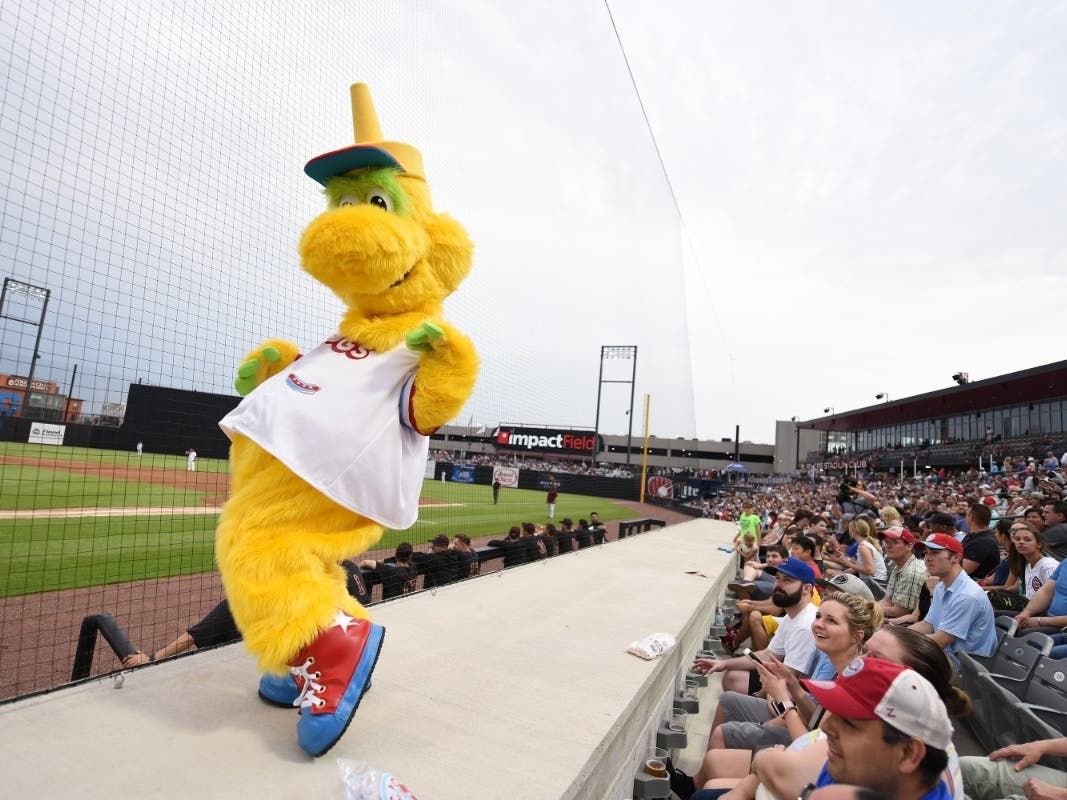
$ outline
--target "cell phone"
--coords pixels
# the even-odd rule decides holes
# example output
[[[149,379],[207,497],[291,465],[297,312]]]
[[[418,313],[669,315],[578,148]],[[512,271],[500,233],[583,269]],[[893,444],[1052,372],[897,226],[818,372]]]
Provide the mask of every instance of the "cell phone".
[[[741,653],[751,659],[755,662],[762,665],[763,662],[753,652],[750,648],[745,648]]]

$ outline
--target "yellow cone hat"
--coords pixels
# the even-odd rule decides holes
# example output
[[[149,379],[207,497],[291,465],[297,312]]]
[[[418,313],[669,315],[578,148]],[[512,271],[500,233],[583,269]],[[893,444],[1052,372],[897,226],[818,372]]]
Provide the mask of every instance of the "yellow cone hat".
[[[355,145],[321,155],[310,160],[305,166],[305,173],[324,186],[330,178],[366,168],[395,167],[409,176],[425,180],[422,155],[418,149],[409,144],[384,140],[368,86],[362,82],[351,85],[352,113]]]

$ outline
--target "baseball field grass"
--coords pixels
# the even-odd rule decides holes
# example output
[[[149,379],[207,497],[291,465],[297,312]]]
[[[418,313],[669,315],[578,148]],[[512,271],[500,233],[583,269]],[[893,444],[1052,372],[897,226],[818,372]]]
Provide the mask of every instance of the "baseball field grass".
[[[215,569],[214,541],[220,480],[224,481],[227,461],[200,459],[197,473],[187,473],[184,457],[127,454],[120,452],[3,443],[0,447],[0,597],[200,573]],[[466,533],[473,537],[500,534],[525,521],[546,522],[545,492],[503,488],[495,505],[490,487],[426,480],[423,487],[419,520],[409,530],[385,532],[378,548],[390,551],[402,540],[418,546],[441,534]],[[629,509],[602,498],[560,494],[554,520],[587,518],[594,509],[604,521],[631,516]]]
[[[99,476],[21,465],[0,465],[0,510],[43,509],[91,507],[140,507],[193,506],[203,502],[206,493],[179,487],[128,481],[116,481]]]
[[[38,459],[44,462],[76,462],[92,465],[106,465],[129,468],[186,470],[187,460],[185,455],[169,455],[146,452],[139,456],[135,451],[110,450],[94,448],[68,447],[10,442],[0,442],[0,456],[23,459]],[[228,473],[228,461],[224,459],[212,459],[200,457],[197,461],[197,472]]]

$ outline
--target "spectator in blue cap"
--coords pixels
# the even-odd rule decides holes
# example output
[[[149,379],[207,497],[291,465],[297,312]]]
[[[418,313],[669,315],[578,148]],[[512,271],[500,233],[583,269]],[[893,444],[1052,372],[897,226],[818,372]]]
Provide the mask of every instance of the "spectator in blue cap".
[[[771,598],[775,605],[786,611],[766,649],[751,655],[768,660],[771,654],[799,677],[808,677],[816,655],[815,641],[811,629],[817,610],[811,600],[816,575],[808,564],[797,558],[790,558],[777,567],[769,567],[765,570],[775,576],[775,586]],[[712,726],[713,730],[726,721],[744,721],[762,723],[770,720],[771,714],[766,700],[752,696],[759,688],[758,674],[755,670],[755,662],[749,655],[725,659],[696,658],[693,670],[707,674],[724,671],[723,690]]]

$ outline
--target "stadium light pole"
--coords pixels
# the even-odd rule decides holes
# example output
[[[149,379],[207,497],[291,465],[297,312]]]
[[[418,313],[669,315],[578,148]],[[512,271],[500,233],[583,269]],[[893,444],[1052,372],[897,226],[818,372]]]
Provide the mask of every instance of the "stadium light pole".
[[[594,450],[591,463],[596,463],[599,452],[599,428],[602,388],[605,383],[630,384],[630,399],[628,416],[627,457],[626,464],[631,465],[631,458],[633,410],[637,355],[638,346],[601,346],[600,364],[594,433]],[[630,380],[605,380],[603,376],[604,372],[604,363],[605,359],[623,359],[632,361],[632,367]]]
[[[33,383],[37,360],[40,358],[40,346],[50,293],[49,289],[32,285],[10,278],[5,278],[0,296],[0,318],[10,319],[37,327],[37,334],[28,372],[25,396],[25,403],[20,411],[20,416],[28,416],[33,388]],[[6,313],[7,303],[11,294],[18,294],[41,301],[42,305],[39,318],[36,322]]]

